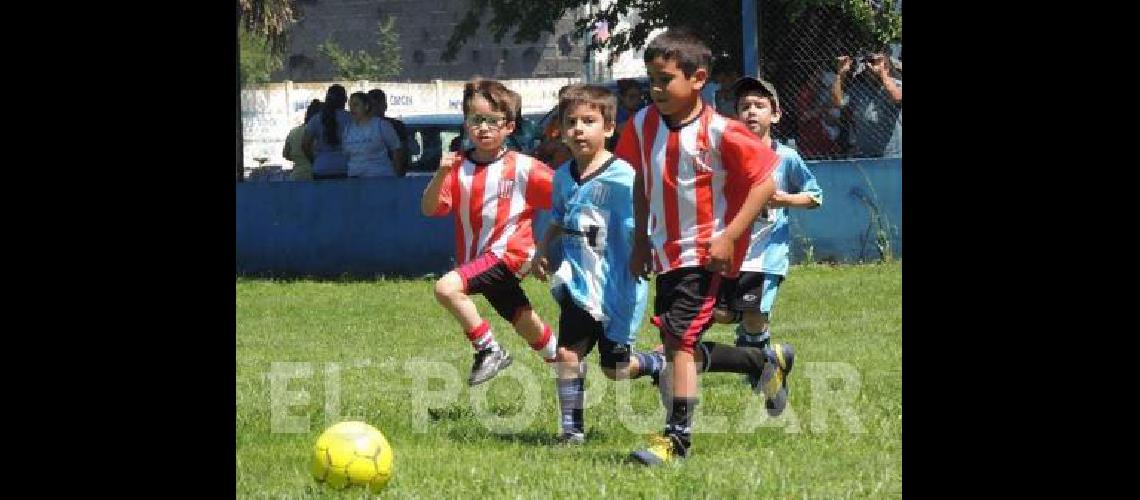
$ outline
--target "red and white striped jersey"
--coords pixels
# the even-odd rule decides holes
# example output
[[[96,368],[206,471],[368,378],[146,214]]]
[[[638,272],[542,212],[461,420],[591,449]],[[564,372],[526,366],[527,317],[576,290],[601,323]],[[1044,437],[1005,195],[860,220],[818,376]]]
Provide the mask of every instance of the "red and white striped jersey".
[[[648,229],[653,252],[654,268],[658,274],[677,268],[703,266],[709,262],[708,244],[714,236],[721,233],[741,209],[751,187],[770,177],[779,159],[742,123],[717,114],[707,103],[698,118],[674,128],[668,127],[655,106],[651,104],[638,112],[625,125],[614,153],[634,166],[644,188],[649,210]],[[733,268],[725,275],[735,278],[748,250],[750,233],[747,229],[734,244]]]
[[[522,266],[533,257],[535,250],[532,228],[534,208],[550,209],[553,172],[546,164],[529,156],[511,150],[491,163],[479,164],[466,157],[447,174],[439,195],[439,207],[434,215],[441,216],[456,210],[455,228],[457,265],[462,265],[486,253],[492,253],[503,260],[513,273],[517,274]]]

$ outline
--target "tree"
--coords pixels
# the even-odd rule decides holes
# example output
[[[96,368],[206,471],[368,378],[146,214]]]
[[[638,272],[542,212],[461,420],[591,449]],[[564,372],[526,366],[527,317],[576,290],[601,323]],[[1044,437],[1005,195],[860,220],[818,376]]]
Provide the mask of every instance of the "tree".
[[[239,28],[240,32],[240,78],[242,86],[270,82],[272,73],[283,67],[282,57],[271,49],[267,40],[262,36],[249,32],[243,28]]]
[[[603,48],[611,50],[611,63],[622,52],[645,47],[649,34],[658,28],[680,26],[687,27],[701,34],[714,54],[727,56],[738,61],[742,51],[739,1],[716,0],[614,0],[607,8],[585,13],[584,6],[597,4],[597,0],[469,0],[469,10],[453,30],[442,58],[448,61],[453,60],[466,41],[478,31],[489,6],[492,13],[488,26],[496,42],[500,42],[505,35],[514,29],[514,43],[536,42],[544,33],[553,33],[556,21],[570,11],[576,11],[574,36],[580,40],[600,21],[607,21],[612,30],[618,20],[629,15],[631,9],[636,9],[641,21],[628,28],[612,31],[609,38],[600,42],[594,38],[589,42],[588,51]],[[816,7],[836,7],[858,27],[856,34],[861,41],[876,40],[884,44],[901,39],[901,17],[894,13],[893,0],[765,0],[761,4],[766,7],[774,4],[791,15]],[[787,23],[790,19],[786,17],[777,21]]]
[[[338,77],[345,80],[383,80],[397,77],[402,71],[402,57],[400,51],[398,32],[395,27],[396,18],[389,16],[386,22],[379,22],[377,32],[377,42],[378,50],[375,56],[365,50],[349,51],[344,50],[335,41],[328,39],[318,46],[318,51],[323,55],[328,57],[337,70]]]
[[[236,12],[235,48],[240,52],[242,46],[240,36],[243,25],[246,31],[263,37],[269,49],[279,56],[284,49],[285,31],[295,21],[296,9],[296,0],[238,0]],[[240,58],[236,62],[237,87],[235,91],[236,119],[236,179],[239,183],[243,178],[243,138],[240,105],[240,94],[242,69]]]

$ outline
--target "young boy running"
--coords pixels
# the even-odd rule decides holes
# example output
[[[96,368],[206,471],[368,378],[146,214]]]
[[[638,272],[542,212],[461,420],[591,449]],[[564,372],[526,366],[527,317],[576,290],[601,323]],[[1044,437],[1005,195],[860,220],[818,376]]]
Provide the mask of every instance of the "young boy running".
[[[533,273],[544,280],[551,267],[546,250],[555,246],[562,258],[551,278],[551,291],[561,308],[556,366],[561,419],[560,442],[577,444],[585,441],[583,405],[584,397],[585,358],[597,343],[600,353],[600,365],[605,375],[612,380],[649,375],[656,378],[664,364],[663,354],[656,352],[633,352],[632,346],[645,309],[648,283],[628,272],[628,261],[633,245],[633,193],[635,172],[631,166],[605,149],[606,140],[614,134],[617,100],[607,88],[590,85],[577,85],[568,89],[559,102],[560,133],[573,156],[555,172],[552,206],[552,222],[536,255]]]
[[[741,123],[721,116],[700,99],[700,91],[707,80],[711,55],[706,45],[693,35],[672,28],[654,39],[644,52],[653,103],[635,114],[621,134],[615,154],[635,167],[636,174],[634,192],[635,218],[634,248],[630,260],[630,271],[639,277],[657,272],[653,323],[659,328],[669,365],[661,377],[663,400],[667,415],[662,434],[651,436],[648,448],[633,452],[632,458],[652,466],[687,456],[691,445],[692,417],[698,402],[697,363],[702,363],[708,371],[723,371],[757,375],[768,406],[781,409],[787,398],[782,379],[794,362],[791,345],[775,345],[766,349],[703,343],[695,350],[703,333],[711,326],[713,310],[722,276],[735,277],[747,251],[750,225],[776,189],[770,177],[778,158]]]
[[[454,153],[446,155],[423,194],[420,207],[425,215],[442,216],[455,211],[456,254],[458,266],[435,283],[435,298],[456,318],[476,352],[468,384],[475,385],[487,381],[512,363],[512,357],[495,340],[488,321],[482,319],[469,295],[482,293],[498,314],[511,323],[514,328],[545,361],[553,362],[558,339],[534,311],[519,284],[525,273],[524,266],[532,259],[535,249],[532,234],[532,221],[535,208],[550,208],[552,172],[547,165],[529,156],[508,150],[502,144],[514,129],[516,104],[512,93],[496,80],[477,80],[466,84],[463,99],[466,131],[474,146],[461,157]]]

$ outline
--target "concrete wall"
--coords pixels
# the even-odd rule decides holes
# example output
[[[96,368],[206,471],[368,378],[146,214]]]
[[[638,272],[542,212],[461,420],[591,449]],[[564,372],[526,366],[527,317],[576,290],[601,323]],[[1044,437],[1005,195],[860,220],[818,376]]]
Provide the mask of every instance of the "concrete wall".
[[[447,272],[454,264],[454,231],[451,217],[431,218],[419,214],[419,199],[429,177],[411,177],[309,182],[249,182],[236,184],[237,274],[287,276],[355,276],[398,275],[411,276]],[[888,232],[894,257],[902,257],[901,234],[901,158],[887,159],[809,162],[824,191],[824,206],[812,211],[792,210],[793,262],[799,262],[809,246],[815,259],[848,262],[879,259],[869,209],[860,197],[871,198],[889,223]],[[545,214],[536,220],[537,227],[544,227],[549,219]]]

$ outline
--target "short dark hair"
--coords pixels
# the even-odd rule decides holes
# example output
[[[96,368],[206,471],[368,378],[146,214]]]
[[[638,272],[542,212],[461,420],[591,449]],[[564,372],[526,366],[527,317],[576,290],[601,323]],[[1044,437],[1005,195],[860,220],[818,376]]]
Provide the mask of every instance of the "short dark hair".
[[[686,78],[691,78],[697,69],[709,69],[711,61],[711,51],[703,41],[689,30],[681,28],[671,28],[655,38],[646,48],[644,52],[644,62],[648,64],[658,57],[668,60],[674,60]]]
[[[608,89],[602,86],[594,85],[579,84],[571,86],[560,99],[558,105],[558,117],[560,125],[565,113],[574,105],[585,104],[600,111],[606,124],[614,124],[616,120],[616,112],[617,104],[615,95]]]
[[[464,115],[468,114],[471,100],[477,95],[488,101],[493,110],[504,113],[507,122],[513,122],[517,119],[516,110],[520,104],[516,101],[514,92],[508,89],[499,81],[478,77],[465,84],[462,103]]]

